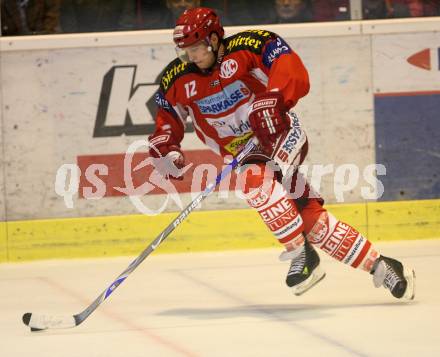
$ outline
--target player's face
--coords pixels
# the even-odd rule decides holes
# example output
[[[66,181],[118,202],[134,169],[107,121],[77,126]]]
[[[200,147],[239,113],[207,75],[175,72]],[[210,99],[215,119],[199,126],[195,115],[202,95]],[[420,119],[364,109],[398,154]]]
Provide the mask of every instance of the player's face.
[[[209,47],[206,41],[201,41],[193,45],[183,48],[176,48],[177,53],[180,59],[187,62],[195,63],[199,68],[203,69],[207,69],[211,67],[214,63],[215,59],[215,55]]]

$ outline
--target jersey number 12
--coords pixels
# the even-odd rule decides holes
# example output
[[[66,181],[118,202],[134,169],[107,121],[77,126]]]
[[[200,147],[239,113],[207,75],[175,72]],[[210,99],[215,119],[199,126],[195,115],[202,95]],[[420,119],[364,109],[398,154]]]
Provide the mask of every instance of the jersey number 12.
[[[185,83],[185,87],[186,93],[187,98],[189,98],[196,95],[197,94],[196,87],[196,83],[195,81],[191,81],[187,83]]]

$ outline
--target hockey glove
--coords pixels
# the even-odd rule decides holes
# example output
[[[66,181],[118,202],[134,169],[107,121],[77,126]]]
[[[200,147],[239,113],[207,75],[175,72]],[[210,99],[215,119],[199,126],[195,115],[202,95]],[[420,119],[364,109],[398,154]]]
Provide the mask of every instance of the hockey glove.
[[[167,178],[182,180],[183,178],[183,170],[185,163],[185,159],[180,147],[180,146],[170,133],[165,131],[159,131],[148,137],[150,146],[149,151],[150,156],[157,159],[155,162],[155,169],[158,170],[161,175]]]
[[[264,92],[256,95],[255,99],[250,108],[248,114],[251,128],[263,149],[264,153],[270,157],[272,157],[274,152],[276,142],[280,135],[290,129],[290,119],[287,113],[287,108],[285,107],[283,95],[279,92]]]

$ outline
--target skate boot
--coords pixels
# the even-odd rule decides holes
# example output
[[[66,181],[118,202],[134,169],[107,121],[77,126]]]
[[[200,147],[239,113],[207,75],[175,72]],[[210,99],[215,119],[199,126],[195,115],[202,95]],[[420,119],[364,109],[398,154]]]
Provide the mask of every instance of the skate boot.
[[[402,264],[402,263],[394,259],[387,257],[381,255],[374,264],[370,273],[373,275],[373,282],[376,288],[383,286],[388,289],[389,289],[392,295],[397,298],[403,298],[409,300],[413,300],[415,295],[415,272],[411,269],[405,269]]]
[[[318,254],[306,239],[304,245],[293,251],[289,252],[283,252],[279,259],[283,261],[291,259],[291,264],[286,279],[286,284],[293,289],[294,294],[298,296],[301,295],[315,285],[325,277],[325,273],[320,266],[320,259]]]

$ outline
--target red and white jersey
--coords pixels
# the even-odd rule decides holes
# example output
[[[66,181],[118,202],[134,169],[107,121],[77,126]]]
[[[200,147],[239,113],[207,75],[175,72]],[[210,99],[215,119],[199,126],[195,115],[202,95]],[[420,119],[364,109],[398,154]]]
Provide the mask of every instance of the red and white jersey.
[[[216,64],[210,71],[202,71],[194,64],[182,62],[179,58],[169,64],[162,73],[160,88],[156,95],[156,101],[158,108],[155,133],[164,132],[170,133],[178,144],[183,139],[186,117],[191,116],[198,137],[213,150],[220,155],[236,155],[253,134],[250,127],[247,114],[249,105],[253,102],[255,94],[276,89],[283,93],[287,108],[293,107],[309,90],[309,80],[307,71],[298,55],[292,50],[282,38],[273,33],[262,30],[243,31],[224,40],[225,51],[220,63]]]

